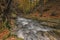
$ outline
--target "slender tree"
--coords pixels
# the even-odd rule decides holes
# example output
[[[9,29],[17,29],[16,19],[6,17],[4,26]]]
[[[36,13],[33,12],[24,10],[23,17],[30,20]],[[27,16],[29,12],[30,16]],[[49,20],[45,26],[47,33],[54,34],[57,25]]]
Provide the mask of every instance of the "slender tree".
[[[43,13],[44,1],[45,0],[40,0],[39,3],[40,7],[39,11],[41,15],[40,15],[41,17]]]
[[[9,13],[12,0],[5,0],[6,5],[5,3],[6,7],[6,9],[4,9],[3,13],[3,18],[2,16],[3,22],[3,23],[5,26],[4,27],[10,28],[10,27],[8,23],[8,17]]]

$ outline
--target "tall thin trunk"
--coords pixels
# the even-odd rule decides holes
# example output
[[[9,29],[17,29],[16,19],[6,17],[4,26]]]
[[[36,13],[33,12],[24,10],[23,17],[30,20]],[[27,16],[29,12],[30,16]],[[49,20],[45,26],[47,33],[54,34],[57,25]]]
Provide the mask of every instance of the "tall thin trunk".
[[[3,19],[4,28],[6,28],[10,29],[11,28],[8,23],[9,23],[8,20],[9,22],[8,18],[9,12],[10,11],[10,7],[12,0],[6,0],[7,3],[6,4],[7,7],[6,8],[4,11],[2,19]]]

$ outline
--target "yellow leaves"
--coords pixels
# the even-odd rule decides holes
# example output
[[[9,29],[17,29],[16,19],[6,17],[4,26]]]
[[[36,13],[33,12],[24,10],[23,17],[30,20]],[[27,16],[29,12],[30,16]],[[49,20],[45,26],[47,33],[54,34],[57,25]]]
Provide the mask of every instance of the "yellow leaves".
[[[6,39],[4,40],[24,40],[22,38],[18,38],[15,36],[11,36]]]
[[[13,17],[16,17],[17,16],[16,13],[11,13],[12,18]]]
[[[44,0],[44,5],[47,1],[48,3],[48,0]]]
[[[16,27],[15,26],[15,20],[11,19],[10,22],[11,29],[12,28]]]
[[[24,40],[21,38],[17,38],[17,40]]]
[[[34,1],[26,0],[17,0],[19,1],[18,4],[19,4],[18,7],[22,10],[23,10],[24,13],[26,13],[33,9],[37,4],[38,4],[39,0],[32,0]]]
[[[8,38],[4,40],[16,40],[16,37],[12,36],[11,36]]]
[[[9,30],[6,29],[4,30],[0,33],[0,39],[6,38],[9,34],[10,33]]]
[[[5,20],[4,18],[5,21],[3,23],[4,28],[6,28],[6,25],[7,19]]]

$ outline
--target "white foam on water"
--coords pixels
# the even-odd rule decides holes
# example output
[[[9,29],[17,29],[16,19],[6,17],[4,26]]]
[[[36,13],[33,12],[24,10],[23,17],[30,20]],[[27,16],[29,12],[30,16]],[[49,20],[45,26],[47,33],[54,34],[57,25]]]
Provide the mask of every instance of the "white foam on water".
[[[17,35],[18,38],[23,38],[24,40],[23,32],[20,30],[19,30],[16,35]]]
[[[31,31],[36,34],[38,31],[44,31],[42,32],[48,31],[55,30],[51,28],[47,28],[46,26],[44,27],[37,22],[36,22],[33,20],[22,18],[18,17],[17,19],[17,23],[18,22],[21,24],[23,24],[21,25],[27,28],[22,28],[24,31],[24,32],[22,31],[21,30],[21,29],[17,32],[17,36],[20,38],[22,38],[25,40],[27,39],[25,39],[24,38],[26,36],[22,35],[25,33],[23,32],[28,33],[31,32]],[[46,40],[50,40],[49,39],[48,37],[45,37],[41,39],[44,40],[42,39]],[[33,38],[29,40],[33,40],[32,39],[34,40],[35,39]],[[28,35],[27,40],[29,38],[29,37]],[[31,35],[30,33],[29,35]],[[45,27],[46,27],[46,28],[45,29]],[[34,36],[35,36],[35,35],[34,34]]]

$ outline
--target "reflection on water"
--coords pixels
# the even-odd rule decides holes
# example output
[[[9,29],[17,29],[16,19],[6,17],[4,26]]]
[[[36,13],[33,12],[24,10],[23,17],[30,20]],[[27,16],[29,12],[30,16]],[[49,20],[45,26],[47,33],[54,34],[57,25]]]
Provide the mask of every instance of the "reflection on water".
[[[17,37],[22,38],[25,40],[60,40],[58,36],[56,36],[58,35],[53,32],[57,29],[49,28],[51,27],[40,25],[42,24],[40,23],[44,24],[44,22],[39,23],[41,22],[37,22],[39,21],[29,19],[18,17],[16,20],[17,27],[14,29],[12,30],[16,30],[15,33],[17,36]]]

